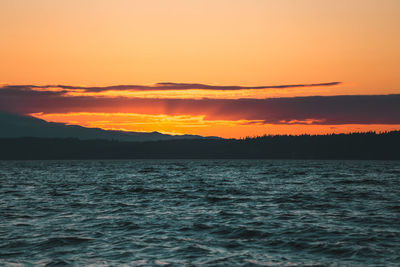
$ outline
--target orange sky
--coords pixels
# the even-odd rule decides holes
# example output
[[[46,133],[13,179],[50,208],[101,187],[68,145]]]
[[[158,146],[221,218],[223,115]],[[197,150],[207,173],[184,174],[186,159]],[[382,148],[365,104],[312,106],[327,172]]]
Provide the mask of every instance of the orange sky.
[[[380,131],[398,130],[400,125],[386,125],[378,124],[366,125],[358,124],[336,125],[309,125],[299,124],[287,125],[281,124],[277,125],[271,124],[266,124],[256,121],[237,120],[233,121],[227,120],[204,120],[203,116],[197,116],[179,115],[175,116],[161,115],[149,115],[126,113],[79,113],[59,114],[30,114],[35,117],[50,121],[59,122],[68,122],[72,124],[79,124],[86,127],[92,127],[113,130],[118,130],[148,132],[157,131],[168,134],[194,133],[205,136],[219,136],[227,138],[238,138],[260,136],[266,134],[285,134],[289,133],[298,135],[307,133],[308,134],[343,133],[351,132]],[[255,123],[249,126],[249,122]]]
[[[132,91],[79,92],[74,94],[96,97],[108,97],[194,99],[209,98],[228,99],[251,98],[257,99],[287,97],[325,95],[380,95],[400,93],[400,0],[281,0],[277,1],[261,0],[116,0],[112,1],[100,0],[2,0],[0,4],[0,84],[19,85],[61,85],[104,86],[129,84],[150,85],[160,82],[171,82],[245,86],[304,84],[340,81],[340,85],[323,87],[228,91],[208,90]],[[66,115],[61,112],[45,113],[36,116],[49,120],[110,129],[121,129],[139,131],[157,131],[181,134],[186,133],[232,137],[252,136],[267,133],[321,133],[375,130],[400,129],[397,125],[370,124],[316,125],[292,124],[244,123],[240,120],[210,120],[194,114],[155,114],[131,114],[108,116],[99,112],[89,115],[71,110],[72,114]],[[121,113],[120,108],[116,108],[110,113]]]

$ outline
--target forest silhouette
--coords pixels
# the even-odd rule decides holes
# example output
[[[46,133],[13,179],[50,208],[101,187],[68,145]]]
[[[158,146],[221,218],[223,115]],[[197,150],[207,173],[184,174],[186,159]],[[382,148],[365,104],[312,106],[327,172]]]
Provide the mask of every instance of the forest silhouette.
[[[259,137],[239,139],[190,139],[142,142],[127,142],[111,140],[82,140],[74,138],[0,138],[0,159],[11,160],[68,159],[385,159],[400,160],[400,131],[393,131],[379,133],[371,132],[343,134],[315,135],[301,135],[297,136],[285,135],[268,135]]]

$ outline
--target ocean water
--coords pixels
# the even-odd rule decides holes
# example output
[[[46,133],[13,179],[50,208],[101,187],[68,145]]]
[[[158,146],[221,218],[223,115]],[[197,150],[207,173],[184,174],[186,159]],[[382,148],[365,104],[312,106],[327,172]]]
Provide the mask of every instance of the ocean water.
[[[349,266],[400,266],[400,161],[295,161],[273,160],[127,160],[118,161],[0,161],[0,266],[121,266],[154,266],[159,265],[182,266]]]

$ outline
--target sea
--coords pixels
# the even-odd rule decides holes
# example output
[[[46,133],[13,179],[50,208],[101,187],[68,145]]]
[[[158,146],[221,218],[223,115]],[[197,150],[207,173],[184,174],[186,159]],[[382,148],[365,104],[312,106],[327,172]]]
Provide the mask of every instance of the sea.
[[[0,266],[400,266],[400,161],[332,161],[310,160],[79,160],[75,161],[0,161]]]

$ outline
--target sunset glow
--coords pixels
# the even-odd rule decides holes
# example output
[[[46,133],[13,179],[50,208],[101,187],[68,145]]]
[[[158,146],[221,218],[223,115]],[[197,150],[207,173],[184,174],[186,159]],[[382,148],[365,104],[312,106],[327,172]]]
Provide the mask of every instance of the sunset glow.
[[[158,115],[149,115],[126,113],[71,113],[61,114],[57,113],[55,114],[29,114],[32,116],[52,122],[57,122],[66,123],[72,125],[80,125],[92,128],[100,128],[110,130],[116,130],[142,132],[151,132],[156,131],[167,134],[197,134],[205,136],[218,136],[226,138],[236,138],[260,136],[265,134],[280,135],[289,133],[297,135],[306,134],[342,133],[374,131],[379,132],[400,129],[400,125],[381,125],[377,124],[369,125],[358,124],[342,125],[310,125],[312,122],[290,122],[289,125],[283,124],[266,124],[259,120],[205,120],[203,116],[177,115],[178,116]]]
[[[147,0],[85,1],[7,0],[0,3],[0,59],[0,111],[34,116],[49,121],[115,130],[180,134],[193,134],[234,138],[271,134],[317,134],[368,131],[400,130],[399,111],[400,78],[398,64],[400,60],[400,0],[309,1],[207,0]]]

